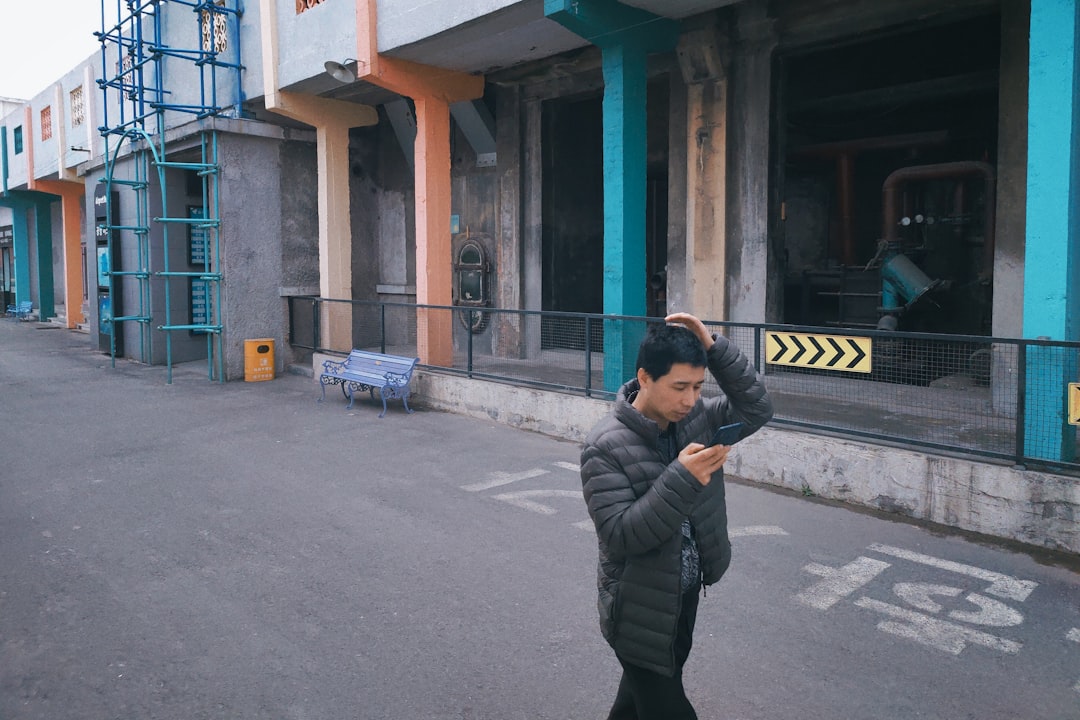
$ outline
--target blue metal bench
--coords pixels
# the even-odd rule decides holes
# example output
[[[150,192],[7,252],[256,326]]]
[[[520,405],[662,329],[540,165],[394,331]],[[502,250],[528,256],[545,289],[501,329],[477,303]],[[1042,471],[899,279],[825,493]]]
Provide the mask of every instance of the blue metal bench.
[[[7,316],[22,320],[29,320],[32,309],[32,301],[21,301],[14,305],[8,305],[6,311]]]
[[[413,371],[419,359],[363,351],[354,349],[344,361],[327,360],[323,362],[323,370],[320,376],[321,392],[320,403],[325,399],[325,393],[327,385],[340,385],[343,393],[349,400],[348,409],[352,409],[355,390],[368,390],[374,400],[374,391],[378,388],[383,404],[383,410],[378,417],[383,418],[387,409],[387,399],[402,399],[407,413],[414,412],[408,407],[407,399],[411,391],[409,385]]]

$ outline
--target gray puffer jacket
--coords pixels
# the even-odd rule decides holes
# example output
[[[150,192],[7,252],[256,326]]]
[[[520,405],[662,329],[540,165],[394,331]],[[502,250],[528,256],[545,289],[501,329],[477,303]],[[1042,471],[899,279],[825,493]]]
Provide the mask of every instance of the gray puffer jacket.
[[[730,564],[731,548],[728,536],[723,473],[721,468],[705,487],[677,460],[667,464],[659,444],[660,428],[630,404],[639,387],[636,379],[622,386],[612,412],[589,433],[580,458],[584,497],[597,531],[599,547],[598,602],[602,634],[622,660],[668,676],[675,674],[674,641],[681,602],[681,523],[688,516],[694,527],[700,556],[703,585],[717,582]],[[772,405],[765,388],[748,358],[722,335],[707,352],[708,368],[719,384],[722,395],[700,399],[689,415],[675,426],[678,449],[694,442],[706,444],[717,427],[739,421],[746,424],[741,437],[749,436],[772,418]]]

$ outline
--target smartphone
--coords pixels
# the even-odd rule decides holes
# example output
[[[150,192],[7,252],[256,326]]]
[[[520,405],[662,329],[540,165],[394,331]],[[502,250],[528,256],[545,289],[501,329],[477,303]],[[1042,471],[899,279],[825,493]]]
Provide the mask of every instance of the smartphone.
[[[744,425],[741,421],[720,427],[716,432],[709,443],[710,447],[718,444],[728,446],[733,445],[740,437]]]

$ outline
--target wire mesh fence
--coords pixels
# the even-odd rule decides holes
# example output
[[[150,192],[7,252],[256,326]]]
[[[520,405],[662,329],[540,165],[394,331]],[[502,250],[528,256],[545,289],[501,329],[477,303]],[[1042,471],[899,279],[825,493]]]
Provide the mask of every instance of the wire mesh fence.
[[[1077,426],[1069,423],[1068,385],[1080,379],[1080,343],[718,322],[705,322],[712,332],[724,335],[753,359],[774,400],[774,422],[845,435],[989,457],[1021,464],[1077,471]],[[483,308],[467,308],[290,297],[291,342],[294,347],[345,355],[352,348],[419,357],[426,366],[479,378],[611,400],[622,383],[634,376],[637,347],[649,324],[662,319]],[[704,394],[721,393],[713,377],[707,376]]]

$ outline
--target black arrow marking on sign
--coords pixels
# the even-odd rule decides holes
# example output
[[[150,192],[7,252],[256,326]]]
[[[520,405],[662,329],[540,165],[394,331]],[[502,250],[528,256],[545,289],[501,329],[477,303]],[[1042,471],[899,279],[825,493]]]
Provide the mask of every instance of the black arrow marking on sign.
[[[794,363],[798,361],[800,357],[806,353],[806,349],[799,340],[797,336],[791,336],[791,340],[794,345],[798,348],[798,352],[791,358],[789,362]]]
[[[808,362],[809,365],[815,365],[825,352],[824,348],[818,343],[815,337],[809,336],[809,341],[817,350],[817,352]]]
[[[788,349],[786,345],[782,341],[780,335],[774,333],[773,338],[777,344],[780,348],[779,352],[777,352],[770,362],[775,363],[779,361],[782,356],[786,353]]]
[[[847,366],[848,370],[855,367],[866,357],[866,354],[854,340],[849,338],[848,342],[856,352],[856,357]]]
[[[836,352],[835,356],[825,365],[828,367],[833,367],[843,356],[845,352],[842,347],[838,344],[834,338],[828,337],[827,339]]]

